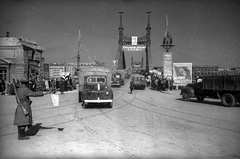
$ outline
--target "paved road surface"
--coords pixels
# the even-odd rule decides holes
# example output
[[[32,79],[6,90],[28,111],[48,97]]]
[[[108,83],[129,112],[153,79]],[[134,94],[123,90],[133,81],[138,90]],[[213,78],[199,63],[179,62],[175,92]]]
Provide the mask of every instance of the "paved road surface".
[[[161,92],[148,89],[144,90],[134,90],[133,94],[129,94],[129,80],[125,85],[120,88],[113,88],[114,92],[114,103],[113,108],[105,108],[103,105],[98,107],[94,106],[90,108],[83,109],[78,101],[78,95],[77,91],[67,92],[60,96],[60,107],[53,106],[50,95],[47,95],[43,97],[31,98],[33,102],[32,106],[33,110],[34,124],[41,123],[41,126],[36,135],[32,136],[30,140],[21,141],[17,140],[17,127],[12,125],[16,104],[14,96],[0,96],[1,105],[0,139],[1,158],[103,158],[207,158],[224,158],[228,159],[240,158],[240,107],[228,108],[222,106],[219,100],[208,99],[202,103],[192,100],[189,102],[182,101],[178,91],[171,91]],[[57,131],[60,127],[65,129],[62,131]]]

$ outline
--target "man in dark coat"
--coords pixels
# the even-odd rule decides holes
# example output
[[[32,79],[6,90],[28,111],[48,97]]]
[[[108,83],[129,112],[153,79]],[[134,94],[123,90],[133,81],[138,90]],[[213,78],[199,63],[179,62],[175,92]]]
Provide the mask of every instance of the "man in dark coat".
[[[61,94],[63,94],[65,90],[65,81],[63,77],[61,77],[60,80],[60,90]]]
[[[134,90],[133,81],[130,82],[130,88],[129,86],[130,90],[130,94],[132,94],[133,88]]]
[[[28,85],[28,81],[25,77],[20,80],[21,84],[20,86],[17,90],[17,94],[23,106],[28,112],[30,114],[26,115],[24,113],[22,107],[18,104],[17,108],[16,108],[14,120],[14,125],[17,125],[18,127],[18,139],[21,140],[25,140],[30,139],[29,137],[25,135],[25,131],[26,127],[30,128],[33,122],[32,117],[31,102],[32,102],[29,97],[35,97],[42,96],[45,94],[42,92],[35,92],[31,91],[27,85]]]

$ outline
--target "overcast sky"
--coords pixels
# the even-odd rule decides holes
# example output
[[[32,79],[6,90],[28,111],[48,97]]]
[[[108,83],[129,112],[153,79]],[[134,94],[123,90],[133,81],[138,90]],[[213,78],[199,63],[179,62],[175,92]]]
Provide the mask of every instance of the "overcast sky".
[[[150,21],[151,31],[151,43],[152,61],[154,66],[163,66],[163,55],[164,49],[160,47],[165,31],[165,15],[167,12],[169,25],[168,29],[171,33],[175,46],[170,50],[173,54],[173,62],[180,62],[193,63],[193,65],[206,65],[219,66],[225,68],[240,66],[240,0],[0,0],[0,36],[6,36],[6,31],[9,31],[11,37],[22,37],[36,41],[39,45],[45,47],[46,51],[42,53],[45,58],[45,62],[77,62],[76,58],[78,47],[78,31],[80,26],[82,42],[81,62],[97,61],[105,62],[108,67],[112,66],[112,62],[116,57],[118,42],[119,12],[123,10],[123,26],[125,35],[141,36],[146,33],[147,21],[147,11],[151,11]],[[142,56],[146,52],[125,52],[128,67],[130,67],[130,59],[133,54],[134,61],[140,61]]]

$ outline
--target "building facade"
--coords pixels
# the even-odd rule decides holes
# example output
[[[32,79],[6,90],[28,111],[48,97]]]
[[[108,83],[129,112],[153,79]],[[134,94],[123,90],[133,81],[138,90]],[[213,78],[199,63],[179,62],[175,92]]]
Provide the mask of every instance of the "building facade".
[[[19,37],[1,37],[0,40],[0,75],[2,79],[9,81],[13,79],[19,79],[23,77],[25,77],[29,79],[38,79],[42,74],[42,64],[44,60],[44,59],[42,55],[45,48],[44,48],[40,46],[34,41],[27,39],[26,39]]]
[[[68,63],[64,62],[66,63],[52,63],[46,64],[45,62],[44,66],[45,70],[44,68],[44,75],[46,79],[48,79],[47,77],[53,78],[57,79],[61,77],[62,74],[66,73],[72,75],[70,76],[76,75],[77,67],[77,63]],[[89,63],[80,63],[79,66],[82,67],[87,66],[91,66],[96,65],[96,62],[93,62]],[[49,72],[49,75],[46,73]],[[49,70],[46,69],[49,68]]]

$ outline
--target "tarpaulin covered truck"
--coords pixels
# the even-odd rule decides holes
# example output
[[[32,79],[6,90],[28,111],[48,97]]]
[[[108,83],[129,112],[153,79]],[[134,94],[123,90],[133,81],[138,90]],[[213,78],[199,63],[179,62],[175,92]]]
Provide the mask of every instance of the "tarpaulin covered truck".
[[[113,92],[111,88],[111,83],[112,71],[106,67],[102,66],[90,66],[81,68],[80,69],[78,74],[79,78],[79,102],[82,102],[82,106],[85,108],[90,104],[94,104],[100,103],[107,104],[108,107],[112,108],[113,96]]]
[[[114,72],[112,73],[111,86],[117,86],[121,87],[124,83],[124,79],[122,78],[122,74],[118,72]]]
[[[202,101],[207,97],[212,98],[221,99],[221,101],[224,106],[231,107],[235,106],[236,104],[240,102],[240,75],[214,75],[210,76],[205,76],[197,78],[195,83],[188,84],[184,87],[181,90],[182,99],[186,101],[187,101],[191,98],[197,98],[198,101]]]

